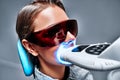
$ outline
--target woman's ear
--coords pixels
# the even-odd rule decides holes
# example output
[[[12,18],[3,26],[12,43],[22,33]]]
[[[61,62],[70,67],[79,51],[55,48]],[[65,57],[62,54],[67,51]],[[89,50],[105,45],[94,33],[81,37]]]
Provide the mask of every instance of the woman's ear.
[[[38,56],[38,53],[34,47],[32,43],[31,43],[25,39],[23,39],[22,42],[22,44],[27,51],[34,56]]]

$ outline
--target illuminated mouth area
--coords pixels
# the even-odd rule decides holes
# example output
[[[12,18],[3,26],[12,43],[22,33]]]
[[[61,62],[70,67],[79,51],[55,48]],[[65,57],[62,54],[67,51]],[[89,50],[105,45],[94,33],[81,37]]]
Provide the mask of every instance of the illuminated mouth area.
[[[61,64],[68,65],[68,66],[72,64],[71,63],[66,61],[61,58],[61,54],[65,53],[69,48],[74,46],[75,44],[75,40],[71,40],[67,42],[62,42],[59,47],[55,52],[55,55],[57,63]]]
[[[67,42],[63,42],[62,44],[65,48],[69,48],[75,45],[75,40],[71,40]]]

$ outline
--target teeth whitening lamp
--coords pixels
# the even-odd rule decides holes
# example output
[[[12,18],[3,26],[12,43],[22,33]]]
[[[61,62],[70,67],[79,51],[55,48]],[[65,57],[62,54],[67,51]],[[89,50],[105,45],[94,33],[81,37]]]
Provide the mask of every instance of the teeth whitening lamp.
[[[60,46],[55,53],[57,62],[61,64],[68,65],[70,66],[72,64],[76,65],[80,67],[88,70],[92,73],[94,80],[120,80],[120,38],[119,38],[111,44],[109,43],[103,43],[87,45],[77,45],[69,48],[69,45],[74,42],[71,41],[67,42],[65,42],[61,43]],[[18,51],[21,62],[24,72],[26,76],[30,76],[33,72],[33,68],[34,68],[31,62],[27,56],[26,54],[27,54],[21,44],[19,40],[18,43]]]

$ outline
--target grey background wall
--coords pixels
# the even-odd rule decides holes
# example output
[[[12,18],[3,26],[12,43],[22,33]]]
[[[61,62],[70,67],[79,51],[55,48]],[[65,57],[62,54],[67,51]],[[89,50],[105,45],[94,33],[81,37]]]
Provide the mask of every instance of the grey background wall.
[[[79,27],[79,31],[77,39],[77,44],[88,44],[97,43],[108,42],[112,43],[115,40],[120,36],[120,0],[63,0],[63,2],[66,8],[68,14],[70,18],[75,19],[77,19]],[[1,0],[0,3],[0,80],[24,80],[25,77],[22,71],[20,63],[18,58],[17,51],[16,42],[17,44],[17,36],[15,31],[16,19],[17,14],[20,9],[26,4],[33,0]]]

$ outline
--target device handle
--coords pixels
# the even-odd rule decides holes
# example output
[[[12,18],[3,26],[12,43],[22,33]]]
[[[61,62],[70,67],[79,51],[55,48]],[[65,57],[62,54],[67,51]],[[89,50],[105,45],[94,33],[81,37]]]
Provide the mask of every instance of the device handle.
[[[120,68],[120,62],[118,61],[107,59],[100,58],[96,57],[92,57],[91,55],[91,57],[86,55],[82,55],[85,53],[79,52],[72,52],[72,50],[79,46],[79,45],[68,48],[66,48],[65,42],[63,43],[61,43],[60,46],[56,52],[57,57],[56,57],[59,63],[66,65],[71,64],[69,63],[73,64],[77,65],[77,66],[89,69],[96,70],[103,70],[101,71],[105,70],[109,70],[117,68]]]

